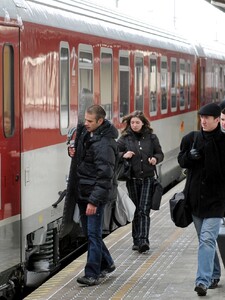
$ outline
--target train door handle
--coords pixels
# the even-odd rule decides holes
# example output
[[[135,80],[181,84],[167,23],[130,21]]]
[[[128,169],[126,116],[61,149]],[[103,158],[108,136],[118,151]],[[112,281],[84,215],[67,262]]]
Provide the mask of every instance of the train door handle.
[[[19,180],[19,174],[16,174],[15,179],[16,182],[20,181]]]

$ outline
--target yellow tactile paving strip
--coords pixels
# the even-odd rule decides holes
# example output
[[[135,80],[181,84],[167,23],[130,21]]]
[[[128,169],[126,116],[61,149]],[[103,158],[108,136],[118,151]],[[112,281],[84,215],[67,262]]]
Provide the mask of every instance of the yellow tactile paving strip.
[[[150,244],[150,249],[149,253],[141,254],[136,251],[132,251],[131,225],[130,224],[117,230],[110,235],[105,240],[115,261],[117,268],[115,272],[111,274],[98,285],[93,287],[80,287],[76,281],[77,276],[83,275],[83,270],[86,260],[86,253],[73,262],[26,298],[26,300],[65,300],[82,299],[95,300],[99,299],[104,300],[135,299],[166,300],[171,299],[176,300],[199,299],[194,291],[194,282],[196,270],[197,248],[197,240],[195,231],[192,225],[185,229],[176,228],[170,219],[168,200],[174,192],[182,190],[183,183],[180,184],[165,195],[164,194],[160,211],[152,212],[151,217]],[[222,287],[215,290],[208,290],[207,299],[224,299],[225,291],[225,287],[221,286]]]
[[[162,245],[155,253],[153,253],[147,261],[146,260],[143,266],[142,264],[135,274],[131,277],[129,278],[129,282],[128,282],[122,286],[120,290],[115,294],[111,297],[112,300],[123,299],[124,297],[131,288],[137,284],[137,283],[140,279],[151,266],[151,265],[155,263],[155,262],[165,249],[181,235],[181,230],[176,230],[172,236],[166,241]]]

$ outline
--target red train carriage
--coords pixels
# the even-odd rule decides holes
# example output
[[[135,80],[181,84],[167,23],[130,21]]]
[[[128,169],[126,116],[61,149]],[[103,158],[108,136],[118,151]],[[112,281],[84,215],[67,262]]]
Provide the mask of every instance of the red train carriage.
[[[64,256],[64,251],[69,254],[71,245],[75,248],[80,237],[79,225],[75,225],[71,233],[63,239],[59,239],[64,205],[63,201],[53,207],[59,196],[59,192],[65,190],[69,169],[70,159],[67,155],[65,140],[69,128],[76,125],[79,118],[82,118],[86,107],[93,103],[99,103],[105,108],[108,118],[120,129],[122,116],[135,109],[144,110],[161,141],[165,158],[158,171],[164,187],[180,177],[180,170],[176,158],[181,137],[187,132],[197,127],[196,111],[201,103],[212,101],[220,102],[224,98],[225,84],[225,51],[219,50],[219,45],[214,46],[195,45],[191,42],[179,36],[96,6],[79,1],[71,1],[68,5],[56,0],[49,1],[46,5],[45,0],[0,0],[0,159],[1,181],[0,208],[0,297],[11,299],[17,290],[27,285],[37,285],[41,275],[47,276],[57,267]]]

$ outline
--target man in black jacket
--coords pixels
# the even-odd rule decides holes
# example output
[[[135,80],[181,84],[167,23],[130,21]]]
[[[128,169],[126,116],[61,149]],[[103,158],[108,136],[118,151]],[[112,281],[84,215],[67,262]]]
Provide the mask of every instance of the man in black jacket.
[[[79,133],[75,142],[75,153],[77,161],[77,171],[78,199],[82,228],[88,239],[88,247],[87,262],[85,268],[85,276],[77,278],[77,282],[84,285],[89,286],[95,285],[99,283],[99,279],[109,273],[115,271],[115,264],[107,248],[102,239],[103,216],[105,204],[109,201],[114,200],[116,196],[116,191],[115,170],[118,152],[117,149],[117,144],[115,140],[118,136],[118,131],[109,121],[105,119],[106,114],[103,108],[99,105],[92,105],[86,111],[84,125],[80,127]],[[74,156],[73,149],[69,149],[70,156]]]
[[[195,290],[199,296],[205,296],[208,288],[212,289],[217,287],[221,274],[220,264],[216,249],[216,241],[218,236],[221,223],[221,219],[224,215],[225,205],[225,157],[224,153],[225,145],[225,135],[221,132],[220,125],[220,107],[214,103],[210,103],[200,108],[199,112],[201,123],[201,129],[198,133],[193,146],[194,132],[191,132],[182,138],[180,148],[180,152],[178,156],[178,161],[181,167],[188,170],[187,180],[185,188],[185,192],[192,214],[199,241],[198,256],[198,265]]]

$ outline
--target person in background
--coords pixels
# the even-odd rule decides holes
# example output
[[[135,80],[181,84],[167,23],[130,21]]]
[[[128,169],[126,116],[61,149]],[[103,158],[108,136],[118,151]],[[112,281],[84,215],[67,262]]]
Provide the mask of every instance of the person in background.
[[[68,150],[71,157],[76,155],[77,163],[76,171],[78,190],[78,203],[83,231],[88,240],[88,246],[87,261],[84,272],[84,277],[77,277],[77,282],[82,285],[91,286],[98,284],[101,278],[107,274],[113,272],[116,268],[113,260],[102,238],[103,216],[105,204],[116,197],[115,180],[115,169],[118,156],[118,147],[115,139],[118,137],[118,131],[109,121],[105,119],[106,113],[104,109],[99,105],[93,105],[86,109],[85,116],[84,125],[79,125],[79,132],[75,141],[75,149],[70,146]]]
[[[187,179],[184,191],[187,198],[188,204],[192,213],[194,225],[196,230],[199,242],[198,253],[198,264],[194,290],[197,292],[198,296],[206,296],[208,288],[213,289],[217,287],[220,280],[221,273],[221,269],[218,255],[216,250],[218,234],[225,208],[225,157],[224,153],[225,145],[225,138],[220,129],[220,107],[214,103],[210,103],[200,108],[199,113],[201,125],[201,129],[197,134],[194,145],[193,146],[194,136],[194,132],[189,133],[183,137],[180,146],[180,151],[178,155],[178,161],[181,167],[187,169]]]
[[[9,114],[6,111],[4,114],[4,121],[3,125],[4,123],[3,129],[4,127],[4,133],[5,137],[10,137],[12,133],[11,123],[11,119]]]
[[[222,103],[219,103],[219,105],[222,111],[225,107],[225,99],[220,102]]]
[[[134,111],[134,112],[124,117],[122,122],[125,123],[125,127],[120,137],[117,142],[121,156],[125,159],[129,160],[131,164],[132,178],[126,181],[126,184],[129,196],[132,200],[136,207],[134,217],[132,224],[133,250],[137,250],[141,253],[150,250],[149,240],[150,220],[151,198],[151,192],[154,175],[155,166],[163,160],[164,156],[157,136],[153,134],[153,130],[150,126],[150,122],[145,116],[142,111]]]
[[[221,110],[220,121],[221,130],[224,134],[225,132],[225,107]]]

